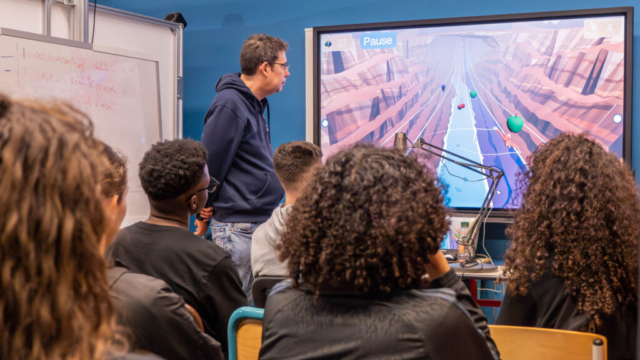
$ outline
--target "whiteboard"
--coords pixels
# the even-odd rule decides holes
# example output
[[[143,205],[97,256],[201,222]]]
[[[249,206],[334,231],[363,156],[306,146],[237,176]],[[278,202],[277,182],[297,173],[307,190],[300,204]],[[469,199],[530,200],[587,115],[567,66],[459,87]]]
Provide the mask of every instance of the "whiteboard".
[[[146,16],[99,5],[95,14],[93,4],[85,0],[76,0],[73,6],[60,0],[0,0],[0,32],[8,29],[26,32],[43,42],[64,43],[74,39],[79,41],[77,32],[84,29],[88,38],[81,42],[73,42],[71,46],[78,46],[104,53],[143,60],[150,60],[157,65],[157,83],[159,87],[159,111],[161,139],[182,138],[182,25]],[[139,185],[137,165],[139,161],[137,156],[131,156],[126,149],[125,154],[129,157],[129,182],[130,188],[127,214],[122,226],[127,226],[137,221],[145,220],[149,213],[149,205],[145,194],[137,190]],[[46,35],[46,19],[50,20],[50,36],[39,38],[37,36]],[[115,141],[106,141],[117,149],[121,147]],[[148,146],[154,142],[149,136],[144,136]],[[46,10],[48,2],[51,6],[49,16]],[[98,128],[98,135],[102,136],[103,129]],[[0,85],[0,91],[4,91],[4,85]],[[93,32],[95,15],[95,37]],[[88,44],[93,38],[93,44]]]
[[[182,77],[182,52],[181,43],[182,31],[177,31],[173,28],[163,25],[164,20],[148,21],[143,21],[139,19],[149,19],[140,15],[136,15],[119,10],[98,6],[96,17],[95,36],[93,36],[93,5],[89,3],[89,37],[94,39],[94,48],[103,47],[109,52],[116,52],[116,48],[127,52],[117,52],[157,60],[159,65],[159,78],[161,102],[162,132],[164,139],[182,138],[182,95],[177,83],[177,79]]]
[[[138,165],[146,151],[161,138],[161,128],[158,78],[158,62],[89,50],[87,45],[68,41],[69,45],[5,35],[12,32],[3,29],[0,39],[0,90],[14,98],[27,99],[63,100],[70,103],[89,115],[94,123],[96,137],[128,156],[129,189],[127,217],[130,223],[145,218],[149,215],[148,201],[138,179]],[[50,39],[40,35],[28,35],[32,38]]]

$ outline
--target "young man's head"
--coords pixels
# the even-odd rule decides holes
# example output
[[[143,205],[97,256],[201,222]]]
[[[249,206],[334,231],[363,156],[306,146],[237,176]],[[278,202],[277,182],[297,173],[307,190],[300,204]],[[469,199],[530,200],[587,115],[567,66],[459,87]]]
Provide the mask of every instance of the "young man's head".
[[[412,157],[406,157],[401,151],[358,145],[350,149],[342,151],[328,159],[325,165],[319,168],[306,189],[296,203],[287,222],[287,228],[282,237],[280,261],[288,260],[288,271],[295,287],[301,282],[319,294],[338,289],[360,294],[388,293],[398,289],[413,289],[419,287],[430,256],[436,253],[448,228],[442,190],[437,184],[435,175]]]
[[[127,177],[127,160],[125,156],[115,151],[108,145],[104,143],[103,155],[111,166],[104,170],[101,185],[101,191],[107,215],[107,229],[105,239],[101,245],[102,253],[109,246],[115,237],[126,214],[127,206],[126,196],[128,192]]]
[[[285,53],[288,49],[288,43],[280,39],[264,34],[253,34],[243,45],[240,56],[241,69],[243,76],[248,77],[257,82],[261,95],[268,96],[281,91],[286,81],[286,79],[290,74],[288,70],[289,67]]]
[[[180,214],[187,213],[191,215],[200,212],[208,197],[208,190],[210,186],[210,178],[206,164],[207,156],[206,150],[202,144],[193,140],[178,139],[169,141],[160,142],[152,146],[150,150],[146,152],[139,166],[139,174],[142,186],[150,201],[151,206],[156,210],[162,213]]]
[[[319,147],[309,142],[303,141],[293,141],[282,145],[277,148],[274,154],[274,169],[286,193],[286,200],[287,204],[293,204],[311,179],[313,173],[322,161],[322,152]]]

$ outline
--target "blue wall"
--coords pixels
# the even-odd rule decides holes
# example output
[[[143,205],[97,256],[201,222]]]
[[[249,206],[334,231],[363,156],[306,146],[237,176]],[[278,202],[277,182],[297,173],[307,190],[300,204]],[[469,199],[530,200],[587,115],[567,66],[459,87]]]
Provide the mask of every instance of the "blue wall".
[[[467,0],[449,1],[419,0],[327,0],[314,2],[306,0],[258,1],[248,0],[102,0],[100,4],[159,18],[171,12],[180,11],[188,22],[184,35],[184,67],[185,89],[184,114],[184,137],[199,140],[203,127],[203,118],[215,94],[215,84],[222,74],[239,71],[239,54],[244,40],[254,33],[265,33],[282,38],[289,42],[288,61],[291,65],[291,74],[283,91],[270,97],[272,137],[273,148],[292,140],[305,140],[305,88],[304,29],[317,26],[473,16],[610,7],[634,6],[638,0],[608,0],[606,4],[601,0],[538,0],[534,1],[500,0],[474,1]],[[632,166],[640,169],[640,69],[640,7],[636,6],[634,29],[634,86],[633,103],[639,105],[634,111],[632,125],[633,129]],[[504,226],[499,224],[487,224],[487,250],[493,257],[502,257],[508,246],[504,233]],[[640,180],[640,172],[635,178]]]
[[[289,42],[288,61],[291,65],[291,74],[283,91],[270,97],[271,111],[272,141],[274,148],[285,142],[305,139],[305,98],[304,29],[317,26],[488,15],[611,7],[633,6],[638,4],[638,0],[539,0],[532,1],[504,0],[471,1],[467,0],[450,1],[418,0],[326,0],[322,1],[298,0],[266,1],[232,0],[134,0],[102,0],[99,4],[160,18],[168,13],[180,11],[188,22],[184,35],[184,75],[185,79],[184,136],[200,140],[203,124],[203,118],[215,94],[214,87],[220,76],[226,73],[239,71],[239,55],[243,41],[254,33],[265,33],[280,37]],[[638,105],[633,114],[633,133],[632,164],[635,169],[640,167],[640,6],[636,6],[634,29],[634,88],[633,103]],[[505,224],[486,224],[486,249],[494,258],[502,258],[509,244],[504,234]],[[492,309],[485,309],[488,319],[492,318]],[[493,298],[493,294],[484,292],[483,296]]]
[[[533,1],[501,0],[473,1],[395,0],[391,1],[369,0],[328,0],[320,1],[298,0],[266,1],[234,0],[102,0],[100,4],[146,15],[161,18],[167,13],[180,11],[188,22],[184,35],[184,67],[185,89],[184,116],[184,136],[199,140],[203,126],[203,118],[215,94],[215,85],[220,76],[226,73],[239,71],[239,55],[243,41],[254,33],[265,33],[280,37],[289,42],[290,48],[287,54],[291,74],[283,91],[270,97],[271,111],[272,140],[274,148],[285,142],[305,139],[305,98],[304,29],[317,26],[471,16],[608,7],[632,6],[638,4],[637,0],[540,0]],[[640,104],[640,13],[636,13],[634,28],[634,87],[633,104]],[[633,115],[633,167],[638,169],[640,165],[640,108],[635,108]]]

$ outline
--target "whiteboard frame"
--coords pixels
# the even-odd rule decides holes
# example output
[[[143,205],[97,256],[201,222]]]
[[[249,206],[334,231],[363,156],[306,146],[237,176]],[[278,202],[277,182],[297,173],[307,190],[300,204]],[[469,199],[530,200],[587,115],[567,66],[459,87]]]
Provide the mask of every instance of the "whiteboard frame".
[[[0,36],[7,36],[66,46],[84,49],[96,52],[133,58],[148,61],[154,62],[156,70],[156,79],[158,115],[159,141],[164,141],[162,127],[161,96],[159,79],[159,61],[153,55],[138,53],[121,49],[113,48],[102,46],[94,46],[89,43],[60,38],[44,35],[28,32],[10,29],[0,27]]]
[[[183,82],[183,31],[184,29],[182,24],[168,21],[148,16],[130,12],[101,5],[97,5],[97,11],[103,13],[155,25],[169,27],[175,36],[175,49],[174,53],[176,61],[176,72],[173,86],[176,90],[174,100],[175,117],[174,130],[174,137],[181,139],[183,136]],[[87,28],[87,39],[88,37],[88,13],[93,11],[94,7],[94,3],[88,3],[86,20]],[[89,0],[80,0],[86,4]],[[56,2],[64,2],[61,0],[56,0]]]
[[[55,37],[34,33],[0,27],[0,35],[10,36],[43,42],[85,49],[88,50],[93,50],[92,44],[67,39]]]

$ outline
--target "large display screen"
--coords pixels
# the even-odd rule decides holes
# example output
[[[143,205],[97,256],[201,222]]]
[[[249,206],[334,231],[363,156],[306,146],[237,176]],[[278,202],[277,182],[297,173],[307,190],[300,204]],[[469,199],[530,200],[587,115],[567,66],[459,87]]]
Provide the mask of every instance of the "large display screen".
[[[628,35],[625,15],[606,14],[575,17],[563,12],[562,16],[531,20],[525,18],[495,21],[487,20],[473,23],[433,24],[404,26],[400,23],[348,27],[349,31],[335,27],[316,32],[316,66],[316,138],[326,158],[357,142],[365,142],[384,147],[393,147],[395,134],[402,131],[412,141],[422,138],[427,142],[480,163],[502,169],[505,175],[499,185],[492,204],[495,209],[507,209],[519,206],[513,200],[516,188],[516,173],[527,165],[527,157],[539,146],[562,132],[587,132],[605,148],[622,158],[630,147],[624,133],[630,131],[630,105],[626,107],[625,82],[629,90],[627,46]],[[447,203],[450,208],[474,210],[481,207],[489,186],[483,176],[432,155],[425,161],[447,186]]]

